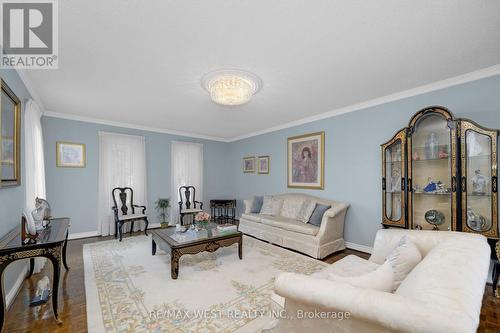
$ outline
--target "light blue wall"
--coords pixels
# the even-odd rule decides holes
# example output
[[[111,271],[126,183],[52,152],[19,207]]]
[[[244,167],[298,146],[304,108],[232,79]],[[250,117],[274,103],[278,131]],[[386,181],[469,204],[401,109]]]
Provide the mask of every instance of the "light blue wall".
[[[0,73],[2,78],[16,95],[22,102],[21,145],[21,186],[0,189],[0,236],[4,235],[13,228],[20,225],[20,221],[21,215],[25,206],[25,190],[24,181],[25,177],[24,158],[24,131],[23,127],[24,117],[24,102],[31,97],[29,93],[21,80],[15,70],[2,69]],[[25,262],[21,261],[12,264],[7,269],[4,276],[5,290],[8,292],[12,288],[22,269],[26,267]]]
[[[448,107],[457,117],[468,117],[487,127],[500,128],[500,76],[497,76],[381,105],[286,129],[238,141],[231,145],[231,164],[233,168],[234,194],[239,200],[256,195],[289,192],[304,192],[321,197],[347,202],[351,204],[347,216],[344,236],[347,241],[362,245],[371,246],[381,221],[381,162],[380,145],[390,139],[395,132],[406,125],[412,115],[422,108],[432,105],[440,105]],[[286,169],[287,137],[325,130],[325,190],[296,190],[287,188]],[[269,175],[245,174],[241,171],[242,157],[251,155],[271,155],[271,171]],[[241,212],[242,205],[240,200],[239,206]]]
[[[229,144],[211,141],[123,128],[70,120],[48,117],[43,117],[42,121],[44,140],[46,175],[47,197],[52,206],[54,216],[69,216],[72,220],[70,233],[92,232],[97,230],[97,205],[99,152],[98,132],[103,131],[146,136],[148,215],[150,223],[155,223],[159,222],[157,215],[153,208],[154,201],[160,197],[170,197],[171,142],[175,140],[202,143],[204,148],[204,199],[206,203],[213,198],[222,198],[232,193],[231,184],[227,179],[227,175],[230,171],[229,164]],[[86,144],[87,156],[87,163],[86,168],[56,168],[56,141],[66,141]]]

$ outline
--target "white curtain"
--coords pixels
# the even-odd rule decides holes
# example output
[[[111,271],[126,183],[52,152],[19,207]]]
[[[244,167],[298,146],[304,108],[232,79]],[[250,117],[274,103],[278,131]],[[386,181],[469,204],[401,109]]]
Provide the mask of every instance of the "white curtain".
[[[146,182],[147,182],[146,171],[146,159],[145,138],[141,136],[128,135],[105,132],[99,132],[99,175],[98,206],[98,230],[102,236],[111,235],[115,234],[115,228],[114,215],[112,209],[114,205],[112,198],[112,189],[116,187],[132,187],[134,198],[134,204],[139,205],[145,205],[149,210],[152,208],[147,206]],[[133,224],[135,230],[144,230],[144,222],[137,222]],[[123,228],[124,233],[129,226],[126,223]]]
[[[172,142],[171,157],[171,196],[172,200],[171,207],[171,223],[175,224],[179,222],[179,208],[178,204],[179,198],[179,194],[178,190],[180,186],[187,185],[195,186],[196,192],[196,200],[202,202],[203,202],[203,145],[201,144],[185,142],[176,142]]]
[[[42,133],[41,118],[42,114],[38,106],[34,100],[30,99],[26,104],[25,111],[24,125],[25,139],[25,167],[26,173],[25,188],[26,210],[28,214],[35,209],[35,200],[37,197],[46,199],[45,175],[44,158],[43,137]],[[45,263],[45,259],[41,258],[36,258],[34,272],[37,273],[42,269]]]

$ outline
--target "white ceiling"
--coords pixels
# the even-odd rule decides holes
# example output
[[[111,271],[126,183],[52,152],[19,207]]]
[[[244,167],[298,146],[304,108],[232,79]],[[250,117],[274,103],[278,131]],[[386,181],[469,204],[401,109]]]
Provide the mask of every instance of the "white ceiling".
[[[232,138],[380,97],[495,65],[500,63],[500,1],[432,0],[409,1],[395,0],[366,1],[358,0],[214,0],[208,1],[186,0],[59,0],[59,70],[28,70],[26,76],[47,111],[221,138]],[[221,68],[237,68],[251,71],[262,78],[264,86],[251,102],[243,106],[225,107],[214,104],[200,86],[202,74]]]

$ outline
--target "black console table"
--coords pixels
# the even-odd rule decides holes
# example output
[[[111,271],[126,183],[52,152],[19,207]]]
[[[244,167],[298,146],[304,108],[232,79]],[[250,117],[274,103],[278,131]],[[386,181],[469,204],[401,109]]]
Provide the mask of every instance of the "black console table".
[[[214,222],[218,223],[219,222],[233,222],[234,224],[236,213],[236,199],[215,199],[210,201],[210,205],[211,213]]]
[[[36,239],[36,243],[23,245],[21,237],[21,226],[16,227],[0,239],[0,279],[1,283],[0,292],[2,300],[1,304],[0,313],[1,318],[0,323],[0,332],[2,332],[5,319],[6,306],[3,279],[3,274],[7,266],[14,261],[26,259],[30,259],[30,269],[28,277],[33,273],[35,257],[44,257],[50,260],[53,266],[52,301],[52,305],[55,318],[59,323],[58,314],[58,294],[61,265],[61,261],[67,271],[69,269],[66,262],[66,252],[68,232],[70,223],[70,218],[59,218],[51,220],[49,227],[39,232]]]

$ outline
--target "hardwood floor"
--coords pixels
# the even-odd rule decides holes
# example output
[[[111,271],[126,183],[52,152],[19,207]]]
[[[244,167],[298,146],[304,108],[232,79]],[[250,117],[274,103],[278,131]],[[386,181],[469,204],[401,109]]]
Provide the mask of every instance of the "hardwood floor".
[[[82,250],[84,244],[112,239],[112,237],[95,237],[68,241],[68,263],[71,270],[67,272],[63,269],[59,304],[60,319],[64,322],[58,326],[53,317],[50,303],[38,307],[30,308],[29,302],[33,295],[38,280],[45,275],[52,276],[52,267],[49,262],[40,274],[33,275],[30,279],[26,279],[20,291],[7,314],[4,332],[29,332],[33,333],[42,332],[49,332],[53,333],[66,332],[78,333],[87,331],[84,273]],[[481,314],[481,322],[478,332],[491,333],[500,332],[500,300],[493,297],[491,286],[487,286],[485,292]],[[369,255],[365,253],[347,249],[341,252],[333,254],[324,259],[325,262],[332,263],[348,255],[353,254],[367,259]]]

